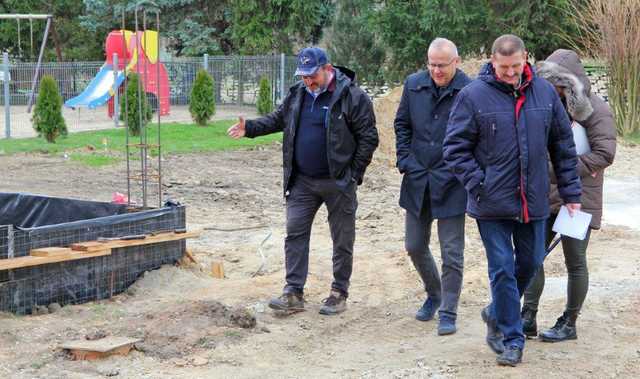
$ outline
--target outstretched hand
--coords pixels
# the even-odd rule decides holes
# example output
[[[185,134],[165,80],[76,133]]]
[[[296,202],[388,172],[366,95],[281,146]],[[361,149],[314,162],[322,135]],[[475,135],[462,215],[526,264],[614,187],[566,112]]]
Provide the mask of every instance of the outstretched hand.
[[[238,122],[232,126],[227,130],[227,134],[231,137],[235,139],[243,138],[246,134],[245,121],[244,119],[241,115]]]

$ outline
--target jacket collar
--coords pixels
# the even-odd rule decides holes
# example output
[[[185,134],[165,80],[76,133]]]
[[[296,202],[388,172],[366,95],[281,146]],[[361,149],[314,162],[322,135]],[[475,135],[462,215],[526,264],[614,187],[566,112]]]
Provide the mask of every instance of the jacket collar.
[[[420,90],[424,88],[437,89],[430,75],[429,71],[425,70],[420,73],[414,87],[410,89]],[[460,69],[456,69],[456,72],[448,88],[452,89],[459,90],[466,86],[468,78],[464,72]]]
[[[482,66],[478,75],[478,79],[483,81],[492,86],[504,92],[509,93],[513,93],[517,90],[513,86],[507,83],[500,81],[496,76],[495,71],[491,62],[487,62],[486,64]],[[520,87],[523,90],[527,88],[528,86],[537,76],[535,69],[529,62],[526,63],[527,67],[523,75],[523,81]]]
[[[333,66],[333,70],[334,76],[326,90],[332,93],[339,93],[345,88],[351,85],[355,80],[355,73],[347,68],[342,67],[338,66]],[[303,94],[306,89],[303,81],[301,80],[291,87],[291,92],[297,92],[299,96]]]
[[[328,72],[330,76],[329,82],[327,86],[323,91],[318,93],[314,93],[305,86],[305,90],[312,96],[316,98],[321,95],[325,92],[327,92],[331,93],[335,91],[336,86],[335,81],[336,83],[336,72],[333,68],[329,68]]]
[[[330,100],[330,108],[340,99],[345,89],[349,87],[355,80],[355,73],[347,68],[338,66],[334,66],[334,77],[329,87],[327,92],[331,95]],[[301,104],[307,90],[302,79],[290,88],[290,92],[294,93],[293,110],[294,116],[293,121],[293,125],[298,125],[299,116]]]
[[[351,85],[353,79],[342,71],[340,67],[334,67],[334,77],[333,81],[332,86],[333,87],[332,92],[339,92],[343,89]]]
[[[345,89],[346,89],[354,83],[355,79],[355,73],[345,68],[339,67],[334,66],[334,71],[333,90],[329,93],[331,93],[330,107],[338,101],[342,95]]]

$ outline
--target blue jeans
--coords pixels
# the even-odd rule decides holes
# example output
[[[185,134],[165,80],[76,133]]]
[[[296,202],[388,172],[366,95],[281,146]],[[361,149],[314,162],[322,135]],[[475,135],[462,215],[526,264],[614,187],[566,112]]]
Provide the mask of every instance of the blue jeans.
[[[520,309],[520,300],[530,282],[543,262],[545,250],[545,220],[532,221],[525,224],[512,220],[477,220],[480,233],[486,251],[492,296],[492,302],[490,308],[490,317],[496,320],[498,329],[503,333],[505,347],[515,346],[524,349],[525,338],[522,328]]]

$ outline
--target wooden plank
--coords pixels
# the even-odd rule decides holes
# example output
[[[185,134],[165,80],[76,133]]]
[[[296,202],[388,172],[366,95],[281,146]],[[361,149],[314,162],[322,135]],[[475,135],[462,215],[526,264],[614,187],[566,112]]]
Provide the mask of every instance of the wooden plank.
[[[200,231],[190,231],[192,232],[179,233],[171,232],[154,235],[148,235],[145,239],[131,240],[122,240],[101,242],[93,241],[71,244],[71,250],[91,252],[106,249],[111,249],[129,247],[158,243],[181,240],[188,238],[194,238],[200,236]]]
[[[192,253],[189,249],[186,249],[185,251],[185,255],[192,263],[197,264],[199,264],[198,263]]]
[[[42,256],[29,256],[7,259],[0,259],[0,271],[16,269],[41,265],[61,262],[110,255],[112,250],[108,249],[100,251],[92,252],[74,252],[64,255]]]
[[[223,279],[225,278],[223,263],[221,262],[213,262],[211,268],[212,275],[214,278]]]
[[[103,338],[91,340],[86,339],[63,342],[59,347],[63,349],[102,352],[108,352],[120,347],[140,342],[142,340],[125,337],[108,336]]]
[[[47,247],[45,248],[40,248],[31,250],[30,253],[31,256],[44,257],[55,256],[68,255],[74,251],[69,248],[57,247]]]
[[[147,238],[140,240],[123,240],[102,242],[92,241],[85,242],[72,245],[71,249],[67,248],[53,247],[48,248],[34,249],[31,253],[36,252],[36,255],[32,255],[24,257],[5,259],[0,259],[0,271],[16,269],[41,265],[88,258],[110,255],[112,249],[119,248],[180,240],[188,238],[194,238],[200,235],[201,231],[190,231],[192,232],[179,233],[171,232],[148,236]]]
[[[70,353],[75,360],[92,360],[104,358],[113,355],[127,355],[134,346],[134,344],[139,342],[142,340],[123,337],[106,337],[98,340],[80,340],[65,342],[60,347]]]
[[[107,242],[90,241],[84,242],[73,244],[69,247],[75,251],[87,251],[98,248],[99,247],[105,248]]]
[[[67,350],[71,356],[71,360],[84,360],[91,361],[108,358],[107,357],[116,355],[125,356],[129,354],[133,347],[133,345],[127,345],[106,353],[89,351],[73,350]]]

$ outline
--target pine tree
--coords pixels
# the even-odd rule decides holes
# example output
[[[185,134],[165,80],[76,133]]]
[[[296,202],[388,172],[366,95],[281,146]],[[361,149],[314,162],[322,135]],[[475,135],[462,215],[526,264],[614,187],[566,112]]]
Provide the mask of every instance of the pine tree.
[[[206,126],[211,117],[215,114],[214,80],[206,70],[202,69],[197,72],[190,96],[189,110],[192,118],[195,123],[200,126]]]
[[[149,103],[145,92],[143,88],[141,90],[142,100],[140,104],[138,104],[138,85],[140,78],[138,74],[131,73],[128,78],[126,91],[126,114],[125,112],[125,96],[121,96],[120,113],[120,119],[124,121],[125,114],[127,115],[129,131],[131,135],[136,136],[140,135],[141,128],[145,126],[152,118],[152,109]],[[140,122],[140,111],[144,115],[142,118],[142,126]]]
[[[65,121],[62,115],[62,99],[60,95],[58,86],[55,80],[52,76],[44,75],[40,82],[40,86],[32,120],[33,126],[39,136],[44,136],[48,143],[53,143],[61,135],[67,135],[67,129]]]
[[[257,110],[260,115],[264,115],[273,112],[273,102],[271,85],[268,78],[264,75],[259,82],[259,90],[257,102]]]

